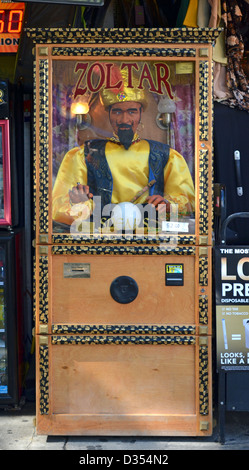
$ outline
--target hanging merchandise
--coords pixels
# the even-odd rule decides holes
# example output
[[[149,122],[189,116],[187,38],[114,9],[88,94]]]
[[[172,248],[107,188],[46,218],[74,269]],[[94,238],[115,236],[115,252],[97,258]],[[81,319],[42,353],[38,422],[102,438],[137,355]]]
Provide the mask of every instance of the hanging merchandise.
[[[195,27],[199,26],[197,24],[198,4],[198,0],[190,0],[187,12],[184,20],[183,25],[189,27]]]
[[[232,97],[232,95],[227,85],[227,58],[226,49],[225,26],[223,18],[222,20],[221,5],[221,0],[213,0],[209,2],[211,6],[209,18],[207,18],[207,22],[205,26],[211,28],[223,28],[223,30],[220,34],[215,44],[213,51],[214,74],[213,89],[214,100],[219,102],[223,102],[228,99]]]
[[[209,2],[209,0],[199,0],[198,3],[197,20],[197,24],[199,28],[208,27],[208,24],[211,13],[211,6]]]
[[[189,0],[181,0],[179,7],[178,13],[176,21],[176,27],[182,27],[183,25],[184,20],[188,9],[189,4]]]
[[[249,4],[242,0],[223,0],[221,4],[222,16],[226,30],[226,50],[228,62],[227,65],[227,85],[232,97],[223,102],[231,107],[238,107],[239,109],[249,111],[249,85],[248,78],[243,69],[243,59],[245,51],[245,44],[248,40],[248,30],[246,26],[249,20]]]

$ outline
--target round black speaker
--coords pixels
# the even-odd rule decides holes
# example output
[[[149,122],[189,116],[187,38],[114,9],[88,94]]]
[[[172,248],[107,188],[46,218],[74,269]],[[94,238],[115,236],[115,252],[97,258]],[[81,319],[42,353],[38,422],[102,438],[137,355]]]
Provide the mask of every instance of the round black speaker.
[[[117,302],[122,304],[126,304],[131,302],[135,300],[138,294],[138,286],[135,280],[128,276],[119,276],[113,281],[110,287],[110,292],[113,299]]]

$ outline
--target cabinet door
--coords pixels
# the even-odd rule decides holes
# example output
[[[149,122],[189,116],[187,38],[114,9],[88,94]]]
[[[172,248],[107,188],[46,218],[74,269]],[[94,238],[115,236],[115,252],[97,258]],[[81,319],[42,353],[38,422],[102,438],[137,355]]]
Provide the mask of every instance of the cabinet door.
[[[164,336],[96,335],[91,337],[82,335],[54,335],[48,338],[40,336],[37,342],[37,369],[39,373],[37,385],[37,398],[39,405],[37,409],[37,431],[42,434],[93,435],[208,435],[212,432],[211,415],[211,392],[209,379],[211,364],[211,338],[192,336]]]

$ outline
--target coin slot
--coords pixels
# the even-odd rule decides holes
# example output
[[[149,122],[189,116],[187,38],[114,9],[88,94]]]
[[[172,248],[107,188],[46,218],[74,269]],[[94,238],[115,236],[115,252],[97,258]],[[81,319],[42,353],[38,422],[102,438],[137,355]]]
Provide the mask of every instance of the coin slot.
[[[64,272],[64,278],[90,278],[90,264],[88,263],[64,263],[64,268],[63,266]]]

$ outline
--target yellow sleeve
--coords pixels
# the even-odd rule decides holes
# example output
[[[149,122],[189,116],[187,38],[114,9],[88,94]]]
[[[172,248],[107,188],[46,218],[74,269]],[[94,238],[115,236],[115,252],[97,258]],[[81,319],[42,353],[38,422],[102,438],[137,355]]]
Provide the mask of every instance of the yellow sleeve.
[[[164,197],[173,203],[178,204],[178,212],[181,214],[186,214],[194,210],[195,206],[195,193],[193,181],[187,164],[184,158],[175,150],[171,149],[169,155],[169,159],[164,171]]]
[[[87,185],[87,168],[86,166],[83,147],[77,147],[67,152],[61,164],[54,184],[52,195],[52,214],[53,220],[69,225],[77,218],[77,214],[72,216],[71,206],[69,196],[69,192],[78,182],[83,185]]]

